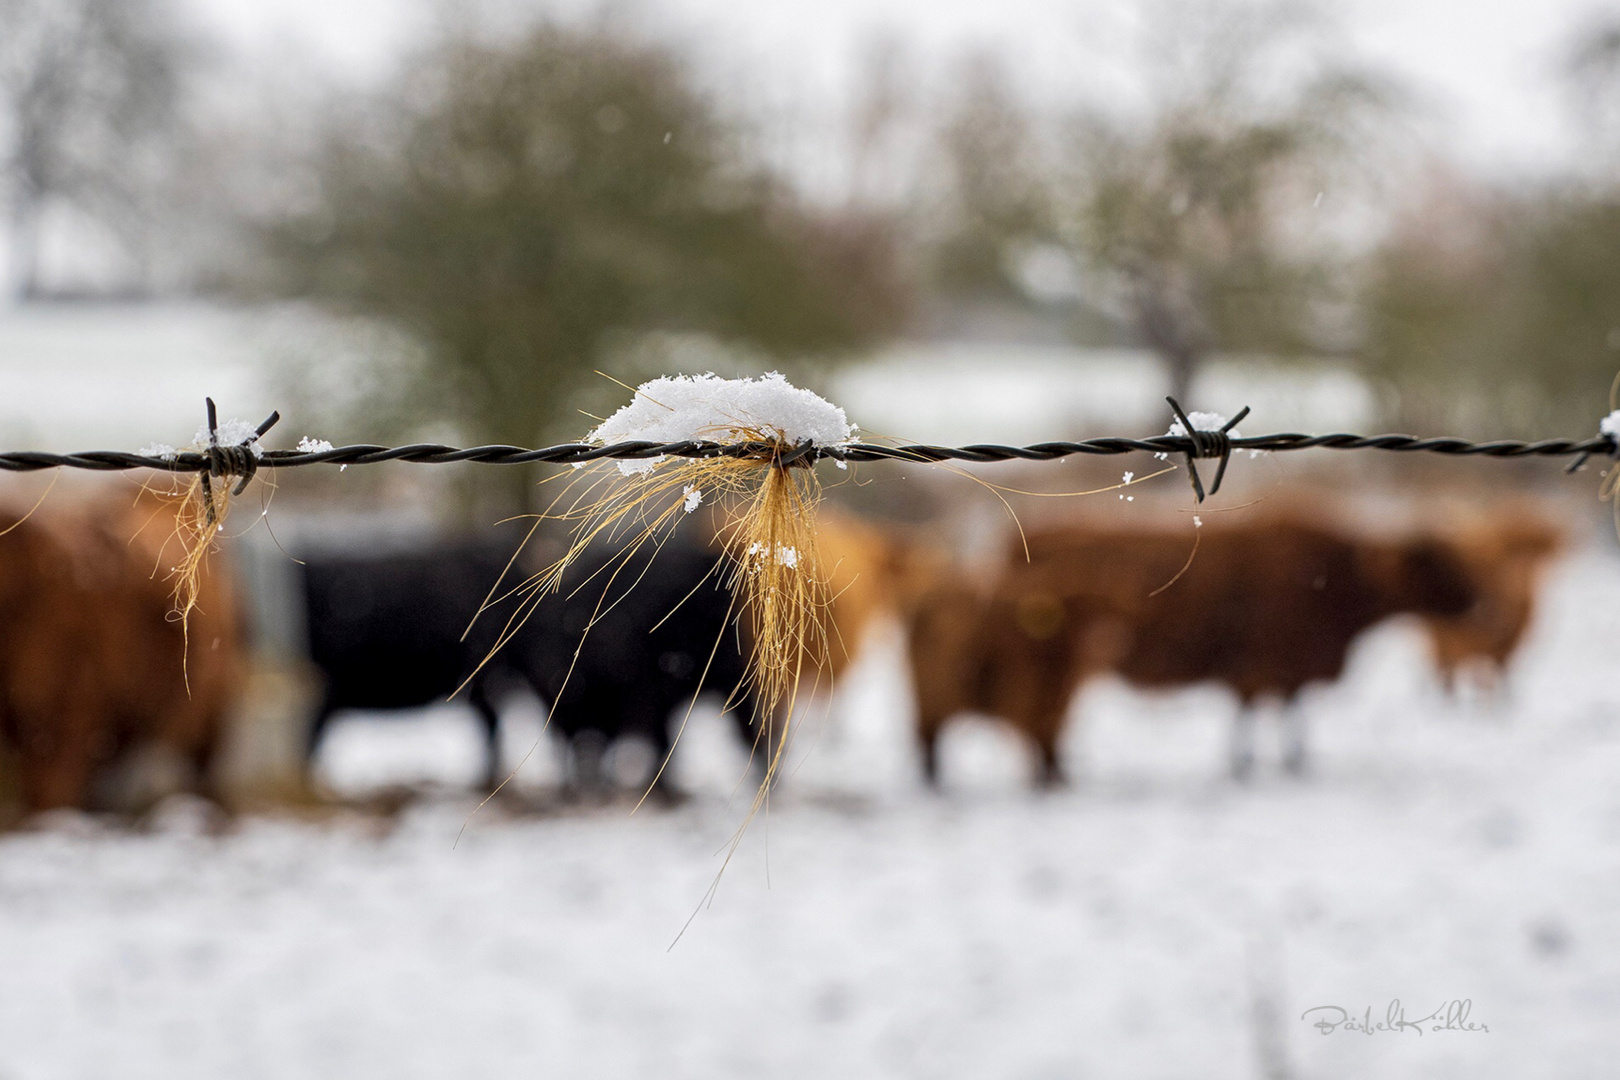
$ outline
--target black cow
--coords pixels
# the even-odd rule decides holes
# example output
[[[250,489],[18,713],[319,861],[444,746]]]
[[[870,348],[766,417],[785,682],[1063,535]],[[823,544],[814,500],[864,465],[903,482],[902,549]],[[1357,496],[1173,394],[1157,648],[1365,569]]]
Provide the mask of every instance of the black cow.
[[[490,540],[451,544],[406,554],[329,556],[306,559],[306,604],[311,658],[325,676],[326,691],[311,728],[308,747],[312,758],[332,713],[342,708],[391,709],[415,707],[444,699],[472,675],[463,693],[484,722],[488,743],[486,785],[499,783],[496,700],[513,682],[526,682],[551,709],[549,728],[572,745],[582,772],[593,778],[603,749],[618,738],[636,735],[649,741],[662,761],[672,745],[671,716],[703,689],[730,695],[744,680],[744,656],[722,580],[727,569],[719,552],[681,539],[633,551],[605,546],[589,549],[567,574],[561,588],[541,599],[501,649],[474,675],[509,621],[511,600],[486,612],[462,635],[512,556],[511,542]],[[523,571],[509,572],[502,591],[522,580]],[[668,776],[659,776],[659,787],[669,793]]]
[[[308,732],[307,753],[312,760],[334,711],[348,708],[385,710],[417,707],[445,699],[472,674],[493,645],[500,626],[488,617],[472,620],[512,556],[511,546],[477,540],[442,545],[419,551],[382,554],[311,555],[305,559],[304,584],[310,658],[324,676],[324,695]],[[513,671],[499,655],[469,682],[464,694],[484,723],[488,747],[486,784],[498,783],[498,718],[492,694]]]
[[[725,581],[730,568],[717,550],[676,539],[655,550],[651,542],[633,549],[608,546],[588,550],[567,572],[559,589],[539,603],[511,644],[507,662],[523,672],[543,699],[551,703],[550,729],[571,742],[581,769],[593,769],[592,757],[615,739],[634,736],[649,740],[661,765],[672,747],[672,725],[700,692],[711,691],[727,697],[736,716],[752,716],[746,693],[737,692],[745,679],[745,655]],[[660,773],[656,786],[669,793],[667,773]]]

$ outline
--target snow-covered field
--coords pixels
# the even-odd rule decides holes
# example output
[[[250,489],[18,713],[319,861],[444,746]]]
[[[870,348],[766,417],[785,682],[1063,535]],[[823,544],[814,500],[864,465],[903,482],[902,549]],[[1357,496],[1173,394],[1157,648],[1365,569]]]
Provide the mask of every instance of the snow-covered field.
[[[921,792],[906,748],[906,692],[889,642],[845,683],[842,722],[805,741],[812,753],[726,872],[715,900],[669,948],[713,882],[744,800],[727,800],[737,761],[718,720],[698,718],[681,768],[696,797],[676,810],[483,811],[452,846],[473,802],[450,794],[408,808],[390,828],[363,817],[320,823],[251,819],[211,836],[179,805],[150,833],[113,832],[79,817],[0,839],[0,1078],[825,1077],[1608,1077],[1620,1059],[1620,878],[1620,559],[1585,553],[1559,571],[1543,621],[1520,661],[1512,704],[1496,712],[1444,703],[1426,676],[1412,627],[1390,626],[1364,642],[1346,683],[1312,698],[1317,773],[1302,783],[1266,771],[1248,788],[1221,778],[1229,701],[1212,691],[1154,700],[1105,684],[1080,704],[1069,748],[1078,783],[1062,795],[1026,793],[1020,747],[992,727],[961,724],[947,741],[947,794]],[[472,727],[457,713],[338,725],[324,765],[334,785],[353,787],[419,771],[472,772]],[[1470,999],[1477,1032],[1321,1032],[1300,1014],[1323,1004],[1380,1017],[1397,997],[1414,1021],[1451,999]]]

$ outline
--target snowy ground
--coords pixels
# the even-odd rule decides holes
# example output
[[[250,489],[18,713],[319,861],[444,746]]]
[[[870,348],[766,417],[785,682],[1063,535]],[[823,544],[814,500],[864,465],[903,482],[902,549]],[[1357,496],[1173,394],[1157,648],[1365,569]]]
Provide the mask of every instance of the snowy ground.
[[[221,837],[198,832],[184,811],[150,834],[107,831],[81,818],[0,839],[0,1078],[424,1077],[1364,1077],[1569,1078],[1613,1076],[1620,1046],[1620,698],[1612,667],[1620,619],[1620,559],[1586,554],[1559,572],[1548,611],[1519,668],[1513,704],[1497,714],[1442,703],[1425,677],[1411,627],[1391,626],[1365,642],[1346,684],[1312,698],[1318,771],[1302,784],[1266,772],[1246,789],[1220,778],[1229,701],[1213,691],[1155,700],[1103,685],[1082,703],[1069,748],[1079,783],[1059,796],[1022,791],[1022,751],[993,727],[960,725],[947,742],[948,793],[920,792],[905,742],[906,689],[881,648],[845,685],[846,722],[824,734],[767,820],[756,821],[711,906],[668,948],[710,886],[742,807],[725,799],[737,763],[719,723],[700,716],[682,770],[698,797],[680,808],[628,815],[623,807],[527,816],[485,811],[451,847],[473,804],[449,794],[406,810],[390,830],[364,818],[318,824],[249,819]],[[444,712],[406,723],[340,723],[324,763],[334,784],[352,788],[436,769],[448,780],[475,767],[470,724]],[[1415,1021],[1450,999],[1472,999],[1472,1021],[1490,1032],[1318,1033],[1300,1014],[1322,1004],[1381,1015],[1396,997]]]

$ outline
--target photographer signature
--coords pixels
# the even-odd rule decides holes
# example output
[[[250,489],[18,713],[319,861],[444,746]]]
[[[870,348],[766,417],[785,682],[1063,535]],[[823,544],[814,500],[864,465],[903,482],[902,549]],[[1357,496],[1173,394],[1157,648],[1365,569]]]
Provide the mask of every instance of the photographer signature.
[[[1459,999],[1448,1001],[1426,1016],[1413,1020],[1407,1020],[1405,1008],[1398,998],[1389,1003],[1382,1019],[1375,1019],[1370,1005],[1359,1018],[1340,1006],[1326,1005],[1307,1009],[1301,1016],[1301,1020],[1306,1020],[1317,1014],[1311,1024],[1324,1036],[1340,1030],[1372,1035],[1379,1032],[1396,1032],[1415,1031],[1421,1036],[1426,1028],[1431,1032],[1456,1031],[1489,1033],[1489,1026],[1469,1020],[1472,1007],[1471,999]]]

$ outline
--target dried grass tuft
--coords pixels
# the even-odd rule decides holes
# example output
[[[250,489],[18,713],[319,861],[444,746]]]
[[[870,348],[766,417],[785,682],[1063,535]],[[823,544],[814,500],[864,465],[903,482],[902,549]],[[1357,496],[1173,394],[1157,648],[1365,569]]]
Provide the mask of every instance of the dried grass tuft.
[[[575,664],[593,627],[608,608],[617,577],[644,546],[652,543],[655,553],[644,572],[656,573],[656,550],[701,503],[717,515],[716,540],[729,564],[724,583],[732,594],[731,616],[720,633],[741,632],[748,647],[744,681],[730,691],[725,709],[753,707],[757,726],[754,760],[763,760],[763,776],[743,822],[727,847],[727,863],[780,774],[796,732],[792,717],[802,672],[822,670],[827,657],[830,592],[819,554],[816,517],[822,489],[807,460],[775,432],[750,427],[729,437],[765,448],[758,456],[665,460],[653,469],[624,475],[614,462],[602,462],[552,479],[565,479],[564,488],[533,524],[549,520],[569,522],[572,536],[565,555],[504,593],[497,584],[482,609],[516,597],[516,603],[486,661],[509,642],[542,602],[563,588],[565,577],[587,549],[598,542],[616,545],[616,556],[589,581],[568,583],[571,590],[601,588],[601,599],[574,652]]]

